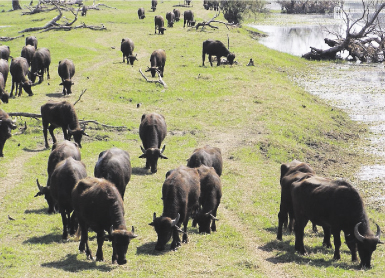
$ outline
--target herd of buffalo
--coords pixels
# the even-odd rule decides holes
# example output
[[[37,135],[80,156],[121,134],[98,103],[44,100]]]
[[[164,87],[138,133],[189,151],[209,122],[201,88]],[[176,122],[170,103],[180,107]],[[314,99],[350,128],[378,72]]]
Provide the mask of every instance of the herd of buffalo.
[[[78,250],[86,252],[87,258],[94,259],[88,244],[88,229],[90,228],[97,233],[98,248],[96,254],[96,261],[104,260],[102,246],[105,239],[110,240],[113,248],[112,263],[124,264],[127,262],[125,256],[131,239],[137,237],[133,228],[127,231],[123,202],[126,187],[130,180],[132,171],[129,153],[115,147],[100,153],[94,168],[94,177],[88,177],[80,152],[82,136],[88,134],[80,127],[74,106],[65,100],[61,102],[48,102],[41,106],[41,110],[45,147],[49,148],[47,129],[54,141],[48,160],[46,187],[41,185],[37,179],[38,192],[35,196],[44,196],[48,204],[48,213],[60,212],[62,218],[63,230],[62,238],[66,239],[78,230],[82,234]],[[357,260],[357,250],[361,261],[360,267],[370,267],[372,254],[380,240],[381,231],[378,225],[376,234],[372,233],[362,199],[355,188],[344,180],[332,180],[318,176],[308,164],[296,160],[281,165],[281,195],[277,239],[282,241],[282,230],[285,225],[289,231],[295,230],[295,250],[302,254],[306,253],[303,241],[305,227],[310,219],[316,230],[316,225],[322,226],[324,231],[323,246],[331,247],[330,237],[333,233],[335,250],[333,259],[340,259],[340,231],[344,232],[347,245],[351,252],[353,261]],[[187,165],[168,171],[162,187],[163,213],[157,217],[155,212],[151,224],[154,228],[158,237],[155,249],[161,251],[172,237],[171,249],[175,251],[181,244],[179,233],[183,234],[182,242],[188,242],[187,225],[190,217],[193,218],[193,226],[199,225],[199,232],[208,233],[216,230],[217,212],[222,196],[222,187],[220,178],[223,166],[221,149],[208,146],[196,149],[187,161]],[[42,82],[45,72],[49,80],[49,68],[51,61],[50,51],[46,48],[37,48],[37,38],[32,36],[26,38],[26,43],[21,52],[21,57],[13,58],[9,67],[10,48],[6,46],[0,46],[0,98],[3,103],[7,103],[9,98],[21,94],[23,89],[32,97],[32,87]],[[146,159],[145,167],[153,173],[157,172],[158,159],[167,159],[161,145],[167,134],[167,126],[164,116],[156,113],[142,114],[139,129],[139,135],[142,142],[140,158]],[[212,67],[211,56],[217,56],[218,66],[222,56],[226,57],[229,63],[233,64],[235,57],[220,41],[208,40],[203,42],[202,59],[203,66],[207,53]],[[71,94],[72,79],[75,73],[74,63],[67,58],[59,62],[58,73],[62,81],[63,95]],[[16,125],[4,110],[0,109],[0,156],[3,156],[4,145]],[[149,70],[154,78],[157,72],[163,77],[166,55],[165,50],[159,49],[151,53]],[[134,53],[134,43],[132,39],[124,38],[121,42],[123,61],[133,65],[137,57]],[[169,27],[173,27],[175,21],[180,20],[180,11],[176,9],[166,14]],[[164,35],[164,20],[162,16],[155,16],[155,30]],[[184,23],[191,27],[195,24],[193,11],[189,10],[184,13]],[[65,140],[58,143],[54,135],[54,128],[62,128]],[[12,76],[12,88],[9,96],[4,90],[9,71]],[[204,7],[218,9],[217,1],[204,1]],[[142,7],[138,11],[139,19],[145,19],[145,11]],[[156,11],[157,1],[152,0],[152,10]],[[70,142],[72,135],[75,142]],[[37,76],[39,81],[35,83]]]

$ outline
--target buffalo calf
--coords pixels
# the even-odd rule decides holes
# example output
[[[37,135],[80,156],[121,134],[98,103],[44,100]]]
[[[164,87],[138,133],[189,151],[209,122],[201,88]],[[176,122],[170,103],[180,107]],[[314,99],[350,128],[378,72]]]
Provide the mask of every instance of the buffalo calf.
[[[67,95],[72,94],[71,88],[74,84],[72,80],[73,77],[75,73],[75,66],[72,60],[67,59],[63,59],[65,60],[59,61],[58,69],[58,73],[61,78],[62,82],[58,84],[63,86],[63,95]]]

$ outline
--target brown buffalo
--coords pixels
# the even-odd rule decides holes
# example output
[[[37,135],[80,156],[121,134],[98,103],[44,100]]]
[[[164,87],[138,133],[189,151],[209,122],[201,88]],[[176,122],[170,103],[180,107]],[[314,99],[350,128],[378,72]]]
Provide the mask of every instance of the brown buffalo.
[[[31,87],[37,85],[38,83],[34,84],[29,80],[26,77],[29,71],[29,67],[28,62],[25,58],[21,57],[19,57],[17,58],[12,59],[10,67],[10,72],[12,76],[12,84],[10,96],[11,98],[13,95],[13,91],[15,88],[15,96],[17,95],[17,91],[19,88],[19,92],[18,96],[21,96],[22,90],[23,88],[27,94],[32,97],[33,93]]]
[[[127,60],[127,64],[134,65],[135,60],[139,60],[137,58],[137,54],[135,57],[133,54],[134,47],[134,43],[131,39],[127,38],[123,38],[121,42],[121,51],[123,55],[123,64],[125,61],[125,57]]]
[[[72,60],[67,59],[63,59],[65,60],[59,61],[58,69],[58,73],[61,78],[62,82],[58,84],[63,86],[63,95],[67,95],[72,94],[71,88],[74,84],[72,80],[73,77],[75,73],[75,66]]]
[[[230,65],[232,65],[234,61],[235,57],[235,54],[230,52],[225,46],[223,43],[217,40],[207,40],[203,42],[202,53],[202,66],[204,66],[205,59],[205,55],[208,54],[209,56],[209,61],[211,66],[212,66],[212,62],[211,57],[216,55],[217,59],[217,66],[219,66],[221,61],[221,57],[226,57]]]
[[[151,72],[152,77],[155,77],[156,73],[159,72],[161,76],[162,77],[163,77],[165,64],[166,60],[166,54],[164,50],[163,49],[159,49],[152,52],[150,59],[151,67],[146,70],[146,72]]]
[[[193,153],[187,162],[187,166],[193,168],[200,167],[198,166],[205,165],[211,167],[213,167],[218,175],[221,176],[222,172],[223,164],[222,158],[221,151],[219,148],[206,145],[206,146],[202,148],[198,148],[193,151]]]
[[[2,157],[4,156],[3,151],[4,146],[7,139],[9,139],[12,135],[11,131],[12,129],[16,129],[16,127],[15,123],[4,110],[0,109],[0,157]]]

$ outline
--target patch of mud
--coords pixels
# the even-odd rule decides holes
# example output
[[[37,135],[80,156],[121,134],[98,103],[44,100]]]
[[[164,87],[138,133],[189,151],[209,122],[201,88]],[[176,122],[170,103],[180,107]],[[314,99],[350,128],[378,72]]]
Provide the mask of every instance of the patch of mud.
[[[308,92],[325,100],[332,105],[346,111],[353,120],[366,123],[369,127],[371,132],[368,139],[369,143],[365,150],[368,153],[377,155],[383,160],[385,153],[384,147],[385,139],[385,72],[383,64],[367,64],[345,63],[340,64],[336,63],[317,63],[313,73],[309,76],[296,77],[294,80]],[[367,182],[376,183],[380,189],[385,179],[385,164],[378,164],[374,165],[363,165],[357,175],[358,179],[363,182]],[[381,191],[372,191],[370,200],[381,201],[385,204],[385,197]]]

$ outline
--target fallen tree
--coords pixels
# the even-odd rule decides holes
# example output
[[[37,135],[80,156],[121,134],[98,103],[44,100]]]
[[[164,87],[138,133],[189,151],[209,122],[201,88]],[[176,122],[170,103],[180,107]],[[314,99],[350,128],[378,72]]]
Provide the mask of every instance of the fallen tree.
[[[346,29],[345,34],[342,35],[334,32],[328,32],[337,38],[333,40],[326,38],[325,43],[329,45],[329,49],[324,50],[311,47],[311,51],[301,56],[310,60],[333,60],[339,58],[342,51],[347,51],[350,58],[364,62],[380,62],[384,60],[385,33],[382,29],[381,22],[379,18],[380,13],[385,7],[385,3],[381,3],[380,5],[375,5],[374,1],[362,1],[363,13],[359,17],[355,19],[343,9],[341,5],[341,10]]]

